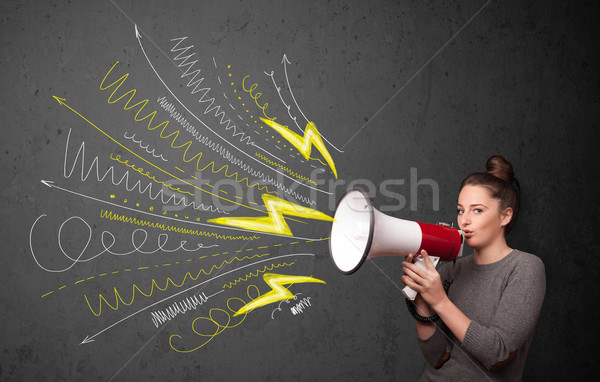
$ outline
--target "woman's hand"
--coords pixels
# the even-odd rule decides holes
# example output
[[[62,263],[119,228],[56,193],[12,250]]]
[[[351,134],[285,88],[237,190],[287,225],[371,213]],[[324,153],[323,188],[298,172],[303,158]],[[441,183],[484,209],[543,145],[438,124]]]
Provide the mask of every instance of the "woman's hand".
[[[437,306],[444,301],[447,297],[442,285],[441,278],[430,259],[426,251],[422,249],[421,254],[427,269],[423,270],[417,265],[412,263],[414,257],[411,253],[403,263],[403,268],[404,274],[402,277],[402,283],[418,292],[422,299],[435,311]]]

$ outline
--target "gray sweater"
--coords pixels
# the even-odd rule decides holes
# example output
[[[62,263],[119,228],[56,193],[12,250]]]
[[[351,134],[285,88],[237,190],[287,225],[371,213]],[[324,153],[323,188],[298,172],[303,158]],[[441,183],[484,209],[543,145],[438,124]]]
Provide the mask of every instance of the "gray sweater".
[[[540,258],[528,253],[515,250],[496,263],[481,265],[475,264],[472,256],[461,258],[454,264],[448,263],[439,270],[442,280],[449,280],[454,267],[454,281],[449,290],[448,297],[471,321],[462,344],[457,339],[439,319],[436,323],[437,329],[431,337],[425,340],[417,339],[423,355],[428,363],[420,381],[520,381],[522,377],[526,356],[530,346],[544,297],[546,280],[544,266]]]

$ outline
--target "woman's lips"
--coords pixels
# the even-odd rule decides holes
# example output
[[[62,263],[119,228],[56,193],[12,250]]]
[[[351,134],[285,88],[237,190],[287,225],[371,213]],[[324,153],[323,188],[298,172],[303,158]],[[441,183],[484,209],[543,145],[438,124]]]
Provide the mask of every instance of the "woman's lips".
[[[473,234],[473,232],[471,231],[464,231],[465,236],[466,238],[470,238]]]

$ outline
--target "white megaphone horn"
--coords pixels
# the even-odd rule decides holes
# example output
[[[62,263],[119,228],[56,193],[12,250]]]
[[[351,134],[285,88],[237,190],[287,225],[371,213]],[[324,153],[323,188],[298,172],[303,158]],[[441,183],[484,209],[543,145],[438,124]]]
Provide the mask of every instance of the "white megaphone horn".
[[[462,255],[464,243],[464,233],[448,225],[419,223],[392,217],[382,213],[373,207],[368,196],[360,189],[350,189],[340,200],[336,209],[330,235],[330,254],[333,262],[339,271],[345,274],[352,274],[360,268],[366,259],[381,256],[397,256],[406,257],[411,253],[416,255],[415,264],[426,270],[423,258],[419,254],[422,249],[426,250],[435,267],[440,260],[445,262],[452,261]],[[417,293],[407,286],[402,290],[405,297],[411,300],[415,299]]]

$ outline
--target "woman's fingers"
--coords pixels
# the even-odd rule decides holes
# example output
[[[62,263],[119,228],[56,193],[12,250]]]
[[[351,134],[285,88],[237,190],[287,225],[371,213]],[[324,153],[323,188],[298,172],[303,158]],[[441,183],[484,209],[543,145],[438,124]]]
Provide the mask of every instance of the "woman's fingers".
[[[412,278],[406,275],[402,276],[402,281],[404,285],[409,287],[414,290],[418,292],[420,289],[420,285],[415,282]]]
[[[403,270],[405,275],[412,279],[412,281],[417,282],[421,281],[422,279],[423,278],[412,269],[414,268],[404,267]]]
[[[426,266],[428,270],[434,269],[435,271],[435,266],[432,262],[426,250],[423,249],[421,252],[421,255],[423,258]]]

